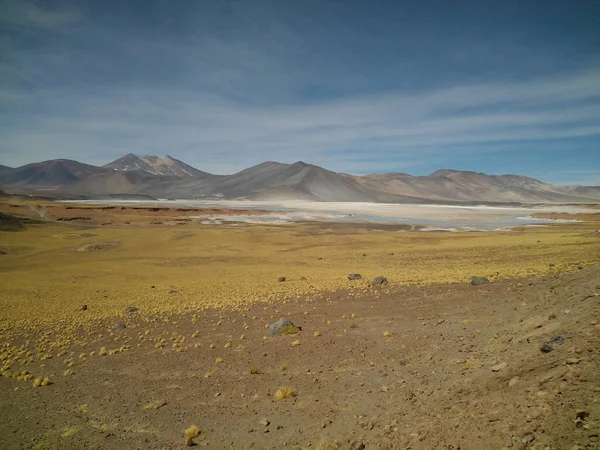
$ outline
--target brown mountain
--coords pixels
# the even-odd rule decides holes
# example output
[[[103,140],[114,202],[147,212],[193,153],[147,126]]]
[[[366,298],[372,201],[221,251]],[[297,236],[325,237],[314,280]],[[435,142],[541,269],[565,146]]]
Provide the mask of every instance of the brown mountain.
[[[159,198],[202,199],[210,198],[239,199],[341,201],[408,203],[425,202],[448,203],[493,203],[596,202],[600,201],[600,187],[578,186],[555,186],[532,178],[516,175],[489,175],[482,173],[444,169],[425,176],[414,176],[403,173],[374,174],[363,176],[336,173],[301,161],[291,164],[265,162],[231,175],[214,175],[201,171],[171,157],[139,156],[129,154],[103,167],[98,167],[69,160],[54,160],[31,164],[17,168],[0,168],[0,186],[34,190],[44,189],[44,195],[54,192],[61,195],[96,197],[111,195],[146,195]]]
[[[49,188],[54,188],[70,184],[94,174],[109,173],[107,169],[66,159],[59,159],[29,164],[17,168],[4,170],[0,171],[0,185],[22,187]]]

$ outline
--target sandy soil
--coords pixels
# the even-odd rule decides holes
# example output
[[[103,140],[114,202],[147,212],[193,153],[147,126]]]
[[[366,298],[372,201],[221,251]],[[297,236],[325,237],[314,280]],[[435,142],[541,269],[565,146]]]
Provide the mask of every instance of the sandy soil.
[[[79,345],[53,348],[54,358],[21,366],[14,364],[13,370],[26,369],[37,376],[49,376],[53,384],[33,388],[32,381],[0,380],[0,443],[3,449],[46,448],[164,449],[184,447],[183,429],[194,423],[201,429],[197,444],[210,449],[273,448],[359,448],[358,441],[368,449],[495,448],[597,448],[600,429],[599,315],[600,267],[571,274],[502,282],[479,286],[464,284],[398,288],[385,294],[376,291],[353,298],[344,292],[334,293],[324,300],[253,307],[239,313],[211,310],[183,316],[145,316],[142,311],[118,319],[128,327],[117,331],[112,321],[100,322],[95,333],[81,333]],[[298,335],[265,338],[265,326],[280,317],[289,318],[303,329]],[[550,353],[541,353],[539,344],[559,333],[565,340]],[[280,386],[292,387],[297,396],[277,401],[273,395]],[[103,346],[110,354],[98,356]],[[258,374],[248,372],[256,366]]]
[[[600,237],[596,224],[581,223],[499,233],[406,233],[393,228],[376,231],[365,225],[306,224],[283,227],[214,227],[149,225],[144,212],[139,224],[102,226],[102,209],[91,223],[44,221],[0,232],[0,319],[0,449],[184,449],[184,428],[195,424],[201,431],[194,443],[207,449],[502,449],[598,449],[600,428],[600,302]],[[278,318],[287,318],[303,329],[296,335],[267,337],[267,327]],[[389,285],[373,288],[369,282],[375,275],[386,275]],[[488,276],[491,284],[470,286],[470,275]],[[278,401],[274,394],[280,387],[289,387],[295,395]],[[362,273],[363,280],[347,281],[347,273]],[[90,244],[95,251],[77,251]],[[37,213],[27,206],[24,216]]]

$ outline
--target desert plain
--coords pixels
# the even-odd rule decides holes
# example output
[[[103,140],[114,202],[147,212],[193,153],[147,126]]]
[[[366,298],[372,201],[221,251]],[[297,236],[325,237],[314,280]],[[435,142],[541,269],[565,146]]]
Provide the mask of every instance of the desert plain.
[[[595,208],[578,215],[556,212],[550,218],[582,221],[484,232],[423,231],[411,225],[310,222],[269,225],[228,222],[210,225],[201,217],[262,214],[256,210],[198,210],[191,208],[64,204],[13,198],[0,201],[0,333],[0,447],[8,449],[168,449],[185,447],[184,430],[194,424],[199,432],[191,443],[209,449],[485,449],[508,448],[569,449],[598,448],[600,428],[600,316],[600,215]],[[279,319],[289,319],[296,327],[287,335],[269,336],[269,326]],[[471,276],[486,277],[491,283],[471,286]],[[373,286],[372,279],[383,276],[389,283]],[[361,274],[360,279],[348,280],[348,274]]]

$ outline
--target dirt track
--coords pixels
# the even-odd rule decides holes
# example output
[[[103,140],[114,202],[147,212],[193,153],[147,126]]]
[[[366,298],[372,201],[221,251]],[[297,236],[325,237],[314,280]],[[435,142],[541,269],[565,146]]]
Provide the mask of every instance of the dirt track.
[[[464,284],[394,287],[390,293],[352,294],[345,292],[334,293],[325,300],[253,307],[244,313],[205,311],[194,316],[148,317],[141,311],[120,319],[128,328],[116,331],[114,321],[104,321],[94,333],[81,333],[79,345],[72,345],[66,354],[26,366],[34,375],[48,375],[54,384],[35,388],[30,381],[0,378],[0,447],[8,449],[43,448],[171,449],[184,447],[183,429],[195,423],[202,432],[195,442],[209,449],[275,448],[337,448],[396,449],[597,448],[600,429],[599,315],[600,266],[569,274],[500,282],[482,286]],[[267,323],[284,316],[303,328],[299,335],[264,339]],[[559,333],[565,340],[550,353],[541,353],[540,343]],[[276,402],[272,394],[281,386],[291,386],[298,396]],[[110,353],[124,345],[124,351],[98,356],[102,346]],[[252,365],[259,369],[259,374],[249,374]],[[70,362],[72,374],[62,376]]]

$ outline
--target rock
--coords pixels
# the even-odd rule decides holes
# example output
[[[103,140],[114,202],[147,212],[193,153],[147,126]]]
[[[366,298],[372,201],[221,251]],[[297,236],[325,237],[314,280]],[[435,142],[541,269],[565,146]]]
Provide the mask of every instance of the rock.
[[[556,314],[552,314],[548,316],[548,320],[551,320],[556,319],[557,315],[556,317]]]
[[[543,353],[548,353],[554,350],[557,345],[560,345],[564,343],[565,339],[563,334],[559,333],[557,333],[550,339],[541,343],[540,346],[540,351]]]
[[[529,433],[522,438],[521,441],[523,444],[527,444],[532,442],[535,440],[535,436],[533,434]]]
[[[6,255],[7,254],[4,250],[0,250],[0,255]]]
[[[352,273],[347,276],[348,280],[360,280],[362,278],[361,274],[356,273]]]
[[[126,308],[125,307],[124,313],[127,314],[132,313],[138,311],[138,308],[134,306],[130,306]]]
[[[286,281],[286,277],[278,277],[277,281],[280,282],[284,282]]]
[[[578,364],[583,360],[580,358],[568,358],[565,362],[567,363],[565,364],[572,365]]]
[[[374,286],[381,285],[387,285],[388,283],[388,279],[382,276],[378,276],[373,279],[371,284]]]
[[[354,441],[350,443],[350,445],[349,450],[363,450],[366,448],[363,442],[361,441]]]
[[[514,376],[516,377],[511,378],[508,384],[509,387],[512,387],[516,385],[519,381],[519,377],[518,376]]]
[[[266,427],[270,425],[270,423],[268,419],[267,418],[263,418],[262,420],[261,418],[260,424],[261,426]]]
[[[303,276],[301,278],[300,276],[300,281],[307,281],[307,278]]]
[[[576,413],[576,418],[578,419],[585,420],[588,416],[589,418],[589,412],[584,410],[577,410]]]
[[[80,308],[81,311],[86,311],[88,308],[88,306],[86,305],[82,305]]]
[[[324,419],[322,422],[322,428],[325,428],[333,423],[330,419]]]
[[[486,277],[472,276],[471,279],[471,285],[481,285],[488,284],[489,282],[489,281]]]
[[[268,332],[271,337],[279,336],[281,332],[281,330],[286,328],[288,327],[292,327],[296,328],[294,324],[290,320],[286,319],[280,319],[269,326],[269,330]]]
[[[490,369],[494,372],[498,372],[503,369],[507,367],[509,365],[505,362],[501,362],[490,367]]]
[[[549,263],[549,267],[551,268],[556,266],[555,265],[554,263]]]
[[[121,322],[119,322],[115,325],[115,329],[119,330],[124,329],[126,329],[127,328],[125,324]]]

